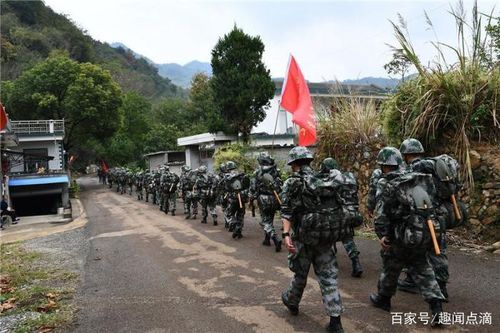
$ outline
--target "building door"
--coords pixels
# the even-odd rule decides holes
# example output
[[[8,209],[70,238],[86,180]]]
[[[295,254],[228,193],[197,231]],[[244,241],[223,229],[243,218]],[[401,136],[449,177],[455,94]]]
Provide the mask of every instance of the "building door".
[[[36,149],[24,149],[23,151],[25,155],[24,160],[24,171],[30,173],[35,173],[41,168],[48,170],[48,148],[38,148]]]

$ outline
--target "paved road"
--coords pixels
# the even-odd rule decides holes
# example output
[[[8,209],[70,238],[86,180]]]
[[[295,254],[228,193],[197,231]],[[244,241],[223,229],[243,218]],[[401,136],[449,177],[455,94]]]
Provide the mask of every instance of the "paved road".
[[[92,178],[81,178],[82,200],[90,222],[86,226],[91,248],[88,252],[82,286],[78,298],[80,309],[74,332],[322,332],[328,321],[322,306],[319,288],[312,272],[298,317],[291,317],[280,301],[280,294],[290,281],[291,273],[286,266],[286,253],[275,253],[273,249],[260,245],[262,233],[255,220],[247,215],[243,239],[234,241],[222,226],[202,225],[199,220],[184,220],[183,216],[169,217],[155,207],[128,195],[120,195],[101,186]],[[498,256],[488,254],[473,256],[450,250],[451,282],[449,286],[451,301],[444,309],[450,312],[492,312],[493,326],[456,325],[448,329],[455,332],[498,332],[499,310],[499,282],[500,262]],[[424,325],[391,325],[391,315],[369,305],[368,294],[375,290],[380,263],[377,241],[357,239],[365,272],[362,279],[350,278],[350,263],[343,249],[339,250],[340,288],[346,310],[343,321],[346,332],[424,332],[428,330]],[[417,295],[398,293],[393,300],[393,311],[418,313],[429,311],[425,302]]]

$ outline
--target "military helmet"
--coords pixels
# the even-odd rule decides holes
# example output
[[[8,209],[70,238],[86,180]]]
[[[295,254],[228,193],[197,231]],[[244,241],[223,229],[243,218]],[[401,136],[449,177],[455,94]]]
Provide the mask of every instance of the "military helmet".
[[[289,158],[287,164],[290,165],[294,162],[300,160],[311,161],[314,159],[312,153],[305,147],[301,146],[297,146],[297,147],[292,148],[289,153]]]
[[[198,173],[206,173],[207,171],[207,166],[203,165],[201,166],[197,169]]]
[[[383,147],[379,152],[377,156],[377,162],[379,165],[396,166],[400,166],[403,162],[402,156],[400,152],[397,148],[391,147]]]
[[[259,165],[270,165],[274,164],[274,158],[266,152],[261,152],[257,158]]]
[[[237,169],[237,164],[233,161],[230,161],[226,162],[226,170],[228,171],[232,170]]]
[[[183,165],[181,168],[181,169],[183,172],[187,172],[191,171],[191,167],[187,165]]]
[[[401,154],[421,154],[425,152],[423,146],[419,140],[412,138],[408,138],[401,143],[400,150]]]
[[[220,172],[225,173],[226,171],[226,163],[221,163],[219,167]]]
[[[330,157],[329,157],[327,158],[326,158],[321,162],[320,169],[321,172],[327,172],[334,169],[338,169],[338,164],[336,160]]]

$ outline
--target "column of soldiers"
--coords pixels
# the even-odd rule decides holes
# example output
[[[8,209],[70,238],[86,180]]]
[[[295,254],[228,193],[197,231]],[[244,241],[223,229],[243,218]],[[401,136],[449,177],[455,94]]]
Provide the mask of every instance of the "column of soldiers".
[[[313,155],[306,147],[295,147],[290,151],[288,163],[292,172],[284,184],[273,158],[268,153],[260,153],[257,159],[259,166],[250,178],[241,171],[233,160],[221,163],[218,174],[210,173],[205,165],[193,170],[187,166],[182,166],[180,177],[169,171],[167,166],[160,167],[158,171],[139,173],[133,176],[139,201],[143,199],[143,189],[147,203],[151,193],[153,204],[158,204],[163,211],[175,215],[177,191],[182,197],[185,219],[196,219],[199,205],[202,211],[201,223],[206,224],[210,215],[214,225],[218,225],[216,205],[220,205],[223,215],[224,225],[234,239],[242,239],[246,204],[254,214],[256,201],[260,214],[260,224],[264,234],[262,245],[271,247],[271,240],[277,253],[284,245],[288,252],[289,269],[294,273],[290,286],[282,293],[282,301],[292,315],[297,315],[311,264],[319,282],[325,308],[331,319],[326,331],[343,332],[340,318],[343,307],[337,284],[338,268],[336,257],[336,243],[341,241],[352,263],[352,276],[359,278],[364,273],[359,258],[360,253],[354,241],[354,228],[363,224],[359,210],[357,181],[352,173],[339,170],[337,162],[332,158],[323,159],[318,171],[312,170]],[[418,140],[406,139],[399,149],[391,147],[382,148],[377,157],[378,168],[374,170],[370,179],[367,207],[381,245],[382,268],[377,286],[377,292],[370,295],[369,299],[375,307],[390,311],[392,297],[397,289],[420,294],[429,305],[432,315],[431,325],[438,325],[443,303],[448,300],[446,285],[449,277],[444,230],[463,224],[467,217],[465,206],[455,198],[459,189],[458,176],[458,163],[447,155],[424,159],[424,148]],[[116,182],[118,192],[123,192],[128,180],[126,169],[112,168],[107,176],[110,187]],[[274,226],[274,217],[279,210],[281,215],[283,232],[280,238]],[[399,279],[401,271],[406,271],[406,278]]]

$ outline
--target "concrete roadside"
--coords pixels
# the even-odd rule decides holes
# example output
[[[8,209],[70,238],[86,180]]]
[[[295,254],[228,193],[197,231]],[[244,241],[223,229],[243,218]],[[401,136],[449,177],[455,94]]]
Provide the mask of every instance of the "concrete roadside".
[[[22,217],[20,223],[16,225],[11,225],[0,232],[0,244],[5,244],[32,239],[34,238],[43,237],[53,234],[75,229],[84,226],[88,220],[83,207],[79,199],[71,199],[72,211],[72,218],[66,218],[56,215],[29,217]]]

